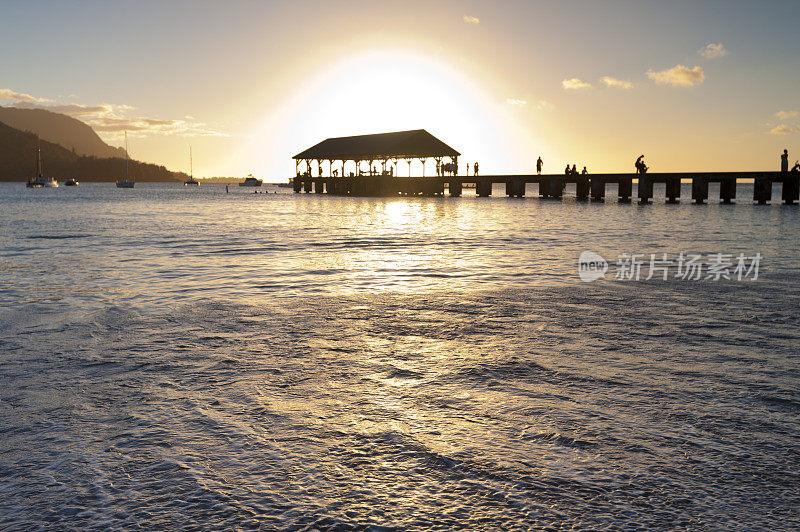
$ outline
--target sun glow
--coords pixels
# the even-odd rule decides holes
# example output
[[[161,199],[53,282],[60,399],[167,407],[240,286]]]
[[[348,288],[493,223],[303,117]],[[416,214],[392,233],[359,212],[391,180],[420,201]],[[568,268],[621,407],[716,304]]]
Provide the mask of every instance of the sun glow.
[[[270,116],[254,137],[254,141],[261,143],[262,167],[268,177],[275,172],[274,159],[280,159],[279,172],[285,172],[281,177],[294,174],[294,166],[290,158],[303,149],[329,137],[418,129],[425,129],[462,153],[461,163],[480,161],[483,173],[518,170],[527,150],[540,143],[530,136],[503,98],[489,94],[478,83],[444,63],[412,52],[392,50],[366,52],[341,61],[312,79],[296,91],[279,112]],[[429,176],[434,167],[432,160],[426,170]],[[404,175],[408,167],[401,165],[398,173]],[[420,171],[418,161],[415,173]],[[264,150],[266,138],[268,149]]]

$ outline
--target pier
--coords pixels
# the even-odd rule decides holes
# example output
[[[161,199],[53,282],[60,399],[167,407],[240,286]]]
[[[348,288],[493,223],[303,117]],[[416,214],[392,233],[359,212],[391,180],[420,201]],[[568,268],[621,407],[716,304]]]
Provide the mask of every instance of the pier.
[[[800,172],[707,172],[578,174],[544,174],[465,176],[457,175],[459,153],[424,130],[410,131],[328,139],[295,156],[297,171],[293,184],[295,192],[341,195],[386,197],[397,196],[461,196],[465,185],[474,185],[477,197],[493,196],[495,185],[504,185],[505,196],[525,197],[528,184],[537,184],[539,198],[562,199],[567,184],[575,184],[575,198],[580,201],[604,201],[613,192],[619,202],[651,203],[656,187],[663,186],[666,203],[679,203],[681,199],[681,184],[687,181],[691,182],[691,201],[699,205],[709,201],[709,184],[719,184],[719,201],[726,205],[737,200],[737,184],[741,181],[753,181],[752,201],[759,204],[771,203],[773,184],[781,184],[781,201],[788,206],[800,201]],[[425,162],[430,158],[436,161],[438,176],[424,176]],[[421,162],[422,175],[412,177],[412,163],[415,159]],[[406,176],[398,175],[400,161],[407,162],[408,172]],[[637,184],[635,199],[632,192],[634,180]],[[323,176],[326,162],[329,175]],[[304,172],[300,172],[300,163],[304,163]],[[369,169],[364,172],[364,162]]]

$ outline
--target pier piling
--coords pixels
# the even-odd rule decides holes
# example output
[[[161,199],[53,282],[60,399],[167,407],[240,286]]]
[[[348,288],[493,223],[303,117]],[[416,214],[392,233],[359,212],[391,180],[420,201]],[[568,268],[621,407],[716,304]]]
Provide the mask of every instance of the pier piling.
[[[720,182],[720,199],[721,203],[726,204],[731,204],[736,196],[736,179],[734,178],[732,179],[722,179]]]
[[[680,198],[681,178],[668,178],[666,181],[665,193],[666,197],[666,203],[673,204],[678,203]]]
[[[476,183],[476,192],[477,196],[482,197],[487,197],[491,196],[492,190],[492,180],[485,178],[477,178]]]
[[[800,176],[796,174],[788,174],[784,177],[782,187],[782,199],[786,205],[793,205],[796,201],[800,200]]]
[[[624,203],[629,203],[632,195],[632,178],[623,178],[618,181],[618,190],[619,202]]]
[[[581,176],[577,178],[576,185],[576,198],[580,201],[584,201],[588,200],[590,191],[590,181],[588,177]]]
[[[461,181],[453,179],[449,181],[448,187],[450,196],[453,197],[461,197],[463,190],[463,185]]]
[[[643,174],[639,177],[638,182],[637,190],[640,204],[645,204],[649,203],[653,195],[653,180],[649,177]]]
[[[697,204],[703,204],[708,198],[708,181],[705,177],[701,176],[696,176],[692,178],[692,200]]]
[[[772,180],[766,176],[757,176],[754,180],[754,201],[761,205],[765,204],[771,200],[772,192]]]
[[[605,194],[605,180],[599,177],[595,176],[591,180],[590,184],[592,201],[603,201]]]
[[[563,177],[558,176],[554,176],[549,179],[549,197],[561,199],[563,194],[564,184]]]

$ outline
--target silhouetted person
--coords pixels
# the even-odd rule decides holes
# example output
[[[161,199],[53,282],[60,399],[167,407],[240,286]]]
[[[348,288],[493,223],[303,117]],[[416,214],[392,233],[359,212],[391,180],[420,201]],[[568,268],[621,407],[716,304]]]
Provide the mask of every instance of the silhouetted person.
[[[577,175],[578,173],[576,167],[576,165],[573,165],[571,171],[571,172],[573,175]]]
[[[784,148],[784,152],[781,156],[781,171],[784,172],[788,172],[788,150]]]
[[[565,175],[570,175],[571,170],[569,164],[567,164],[565,168]]]
[[[543,164],[543,162],[540,156],[539,156],[537,160],[536,165],[537,174],[539,174],[540,175],[542,170]]]
[[[469,176],[470,167],[470,163],[467,163],[466,166],[466,175]]]
[[[792,167],[791,172],[794,173],[799,173],[800,171],[800,161],[796,161],[795,165]]]
[[[645,163],[644,160],[644,156],[642,153],[637,159],[635,165],[638,174],[645,174],[648,168]]]
[[[588,173],[586,166],[584,166],[582,171],[581,172],[582,175],[587,175]]]
[[[474,176],[478,176],[479,174],[479,163],[477,162],[475,162],[473,166],[474,172]]]

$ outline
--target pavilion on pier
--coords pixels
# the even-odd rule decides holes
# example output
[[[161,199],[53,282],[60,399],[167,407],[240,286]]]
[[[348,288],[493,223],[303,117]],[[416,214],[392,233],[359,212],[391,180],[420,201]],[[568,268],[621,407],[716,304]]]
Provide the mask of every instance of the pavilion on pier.
[[[316,163],[316,177],[323,177],[323,163],[328,162],[328,176],[333,177],[380,175],[398,175],[397,164],[400,159],[407,161],[409,178],[411,174],[411,163],[414,159],[421,161],[423,178],[426,160],[433,158],[437,163],[437,168],[444,168],[446,158],[456,169],[460,153],[423,129],[406,131],[332,138],[327,139],[294,156],[298,176],[305,175],[311,177],[313,172],[312,163]],[[364,172],[364,163],[368,163],[368,169]],[[301,163],[305,163],[305,169],[301,168]]]

